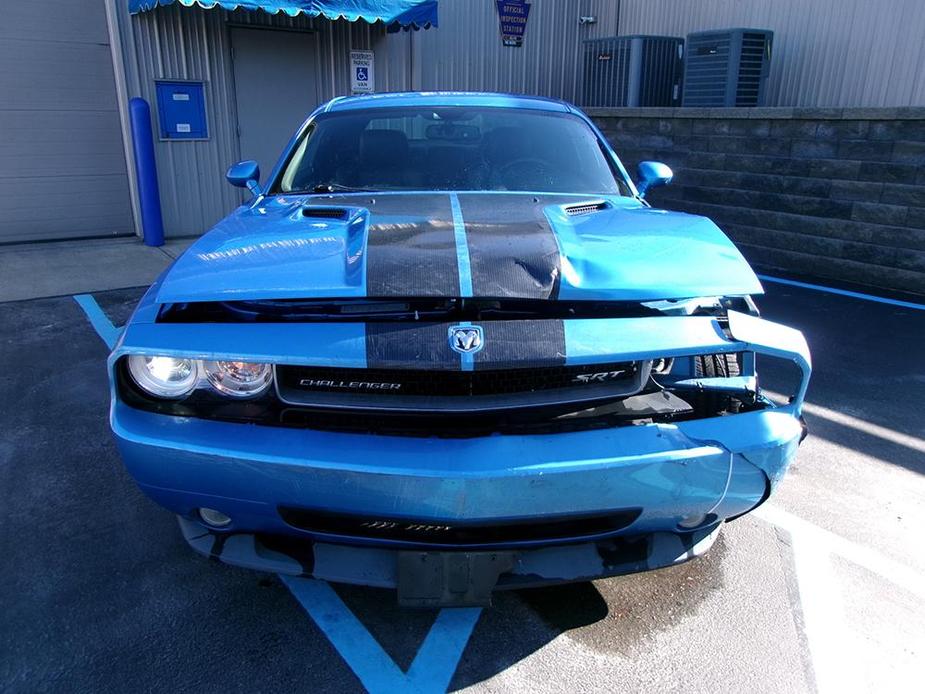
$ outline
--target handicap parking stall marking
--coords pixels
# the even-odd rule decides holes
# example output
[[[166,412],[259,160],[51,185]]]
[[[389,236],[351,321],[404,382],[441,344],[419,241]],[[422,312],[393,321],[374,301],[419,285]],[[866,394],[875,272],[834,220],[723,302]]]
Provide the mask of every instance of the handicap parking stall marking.
[[[402,672],[367,629],[326,582],[308,578],[299,578],[281,575],[281,579],[323,632],[366,689],[372,694],[406,691],[428,694],[446,691],[481,613],[481,608],[447,608],[441,610],[407,672]]]
[[[428,694],[446,691],[481,614],[481,608],[454,608],[441,610],[407,672],[403,672],[331,587],[324,581],[278,575],[332,644],[366,689],[373,694],[407,691]],[[122,329],[116,328],[91,294],[81,294],[73,297],[87,317],[91,325],[109,349],[113,349]]]
[[[74,300],[80,307],[99,336],[110,350],[114,347],[121,333],[121,328],[116,328],[94,298],[88,294],[73,295]]]

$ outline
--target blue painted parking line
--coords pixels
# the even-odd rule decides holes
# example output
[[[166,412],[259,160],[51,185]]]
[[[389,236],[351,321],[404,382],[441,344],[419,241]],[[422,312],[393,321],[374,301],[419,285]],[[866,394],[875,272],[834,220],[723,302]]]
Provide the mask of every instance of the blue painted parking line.
[[[807,289],[881,303],[917,310],[925,310],[925,304],[911,302],[887,298],[869,294],[819,285],[760,274],[758,274],[759,279],[763,281]]]
[[[91,295],[85,294],[73,295],[74,299],[84,312],[97,333],[110,350],[113,348],[121,333],[121,329],[114,326],[96,301]]]
[[[279,575],[282,580],[335,647],[341,656],[371,694],[390,693],[398,691],[410,691],[424,693],[446,692],[464,650],[481,613],[481,608],[457,608],[441,610],[406,674],[402,671],[328,584],[317,580]]]
[[[311,579],[295,578],[280,575],[281,579],[322,631],[368,691],[372,693],[399,691],[407,687],[405,675],[327,583]]]
[[[419,690],[427,692],[446,692],[481,613],[481,608],[453,608],[441,610],[411,665],[407,674],[408,679],[416,685]]]

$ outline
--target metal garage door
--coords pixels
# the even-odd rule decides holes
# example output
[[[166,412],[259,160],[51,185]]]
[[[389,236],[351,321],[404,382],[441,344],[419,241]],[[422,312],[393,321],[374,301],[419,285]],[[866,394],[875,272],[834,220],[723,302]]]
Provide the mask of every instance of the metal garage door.
[[[40,2],[1,2],[3,19],[0,25],[0,218],[0,243],[133,233],[132,218],[104,4],[104,0],[44,0]]]

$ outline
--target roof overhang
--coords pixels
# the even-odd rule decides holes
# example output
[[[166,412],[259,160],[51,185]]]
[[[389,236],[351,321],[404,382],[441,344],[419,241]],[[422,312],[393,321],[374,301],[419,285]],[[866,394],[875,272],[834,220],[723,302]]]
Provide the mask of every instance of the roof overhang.
[[[391,28],[427,28],[437,26],[437,0],[128,0],[129,9],[132,14],[176,3],[189,7],[195,5],[207,9],[218,8],[228,10],[242,9],[264,11],[271,14],[283,13],[290,16],[322,17],[331,20],[343,19],[352,22],[362,20],[369,23],[382,22]]]

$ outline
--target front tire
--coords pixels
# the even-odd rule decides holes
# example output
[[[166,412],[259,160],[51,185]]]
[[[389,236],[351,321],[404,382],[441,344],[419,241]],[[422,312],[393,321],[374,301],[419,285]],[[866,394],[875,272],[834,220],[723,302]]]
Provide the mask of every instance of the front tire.
[[[709,354],[695,357],[694,365],[695,369],[695,376],[700,377],[731,377],[740,375],[740,366],[736,354]]]
[[[710,378],[737,377],[741,374],[740,366],[737,354],[710,354],[694,357],[694,367],[695,377]],[[695,406],[698,411],[706,411],[710,417],[725,413],[735,413],[740,409],[741,403],[736,399],[724,394],[705,392],[699,392],[697,396]]]

